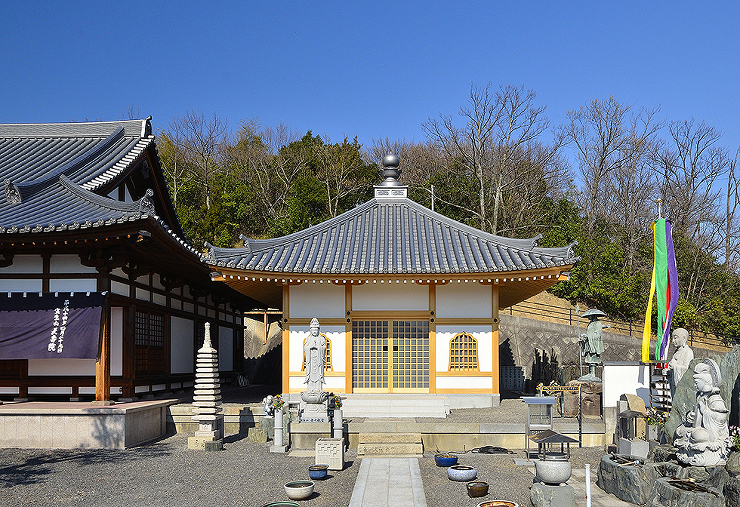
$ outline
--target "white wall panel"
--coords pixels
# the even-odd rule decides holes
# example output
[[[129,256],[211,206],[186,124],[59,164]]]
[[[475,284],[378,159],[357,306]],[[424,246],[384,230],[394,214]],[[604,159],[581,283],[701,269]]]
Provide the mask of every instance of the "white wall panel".
[[[234,339],[234,333],[232,329],[228,327],[218,326],[219,346],[218,354],[219,362],[219,371],[233,371],[233,365]],[[213,326],[211,326],[211,332],[213,332]]]
[[[129,290],[130,290],[128,285],[120,282],[115,281],[111,281],[111,292],[115,294],[119,294],[128,297],[129,295]]]
[[[97,279],[51,279],[49,282],[49,288],[50,292],[93,292],[97,290]]]
[[[13,258],[13,263],[9,266],[0,269],[0,276],[4,273],[43,273],[43,258],[39,255],[15,255]]]
[[[291,318],[311,318],[316,317],[320,319],[323,317],[332,318],[341,318],[345,316],[345,289],[343,285],[338,285],[331,283],[315,283],[309,282],[304,284],[290,286],[289,292],[290,296],[290,303],[289,314]]]
[[[449,365],[449,356],[450,342],[455,335],[463,332],[471,334],[477,341],[478,345],[478,355],[479,371],[484,372],[492,372],[492,354],[493,348],[492,339],[493,335],[491,326],[473,325],[436,325],[436,339],[435,343],[436,347],[436,371],[448,371]]]
[[[296,331],[292,329],[289,332],[289,351],[288,364],[290,372],[294,372],[301,371],[303,359],[303,340],[308,334],[308,330],[302,331],[304,330]]]
[[[436,317],[441,318],[492,318],[492,285],[481,285],[477,282],[460,283],[453,282],[446,285],[437,285],[436,290]]]
[[[42,279],[29,279],[25,280],[17,279],[0,279],[0,292],[42,292]],[[0,276],[2,276],[1,271]]]
[[[370,283],[353,287],[352,292],[353,299],[352,303],[353,311],[393,310],[418,311],[429,311],[429,286],[409,283],[377,283]]]
[[[346,372],[346,349],[345,330],[344,326],[321,326],[320,332],[325,335],[331,342],[331,350],[332,370],[336,372]],[[309,335],[307,330],[304,337]]]
[[[491,377],[476,377],[472,376],[468,377],[462,377],[457,376],[453,377],[436,377],[436,389],[479,389],[482,391],[490,391],[492,388],[492,381]]]
[[[50,273],[96,273],[97,271],[94,267],[82,266],[79,255],[71,254],[66,254],[62,255],[52,255],[50,259]]]
[[[346,388],[345,377],[325,377],[324,391],[333,392],[345,392]]]
[[[194,373],[194,352],[195,348],[194,337],[194,325],[192,320],[182,318],[173,316],[171,319],[171,370],[173,374],[186,373]]]
[[[123,308],[117,307],[111,307],[110,338],[111,343],[110,350],[110,364],[112,376],[122,376],[123,350]]]
[[[70,375],[94,376],[96,359],[28,359],[28,372],[29,376]]]

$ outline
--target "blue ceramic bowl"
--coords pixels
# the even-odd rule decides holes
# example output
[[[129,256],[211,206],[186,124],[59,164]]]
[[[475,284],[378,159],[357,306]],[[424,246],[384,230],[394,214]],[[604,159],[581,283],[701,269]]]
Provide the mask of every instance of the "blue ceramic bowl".
[[[328,465],[320,464],[309,466],[309,477],[314,480],[320,479],[325,479],[327,476]]]
[[[436,465],[440,467],[448,467],[457,464],[459,458],[455,455],[449,454],[436,454],[435,459]]]

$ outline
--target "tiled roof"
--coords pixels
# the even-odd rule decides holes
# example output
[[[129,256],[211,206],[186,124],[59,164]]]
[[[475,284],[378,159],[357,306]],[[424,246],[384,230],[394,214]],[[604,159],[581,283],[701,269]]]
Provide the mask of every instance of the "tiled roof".
[[[528,239],[510,239],[486,233],[446,217],[404,197],[396,199],[373,199],[330,220],[284,237],[262,240],[243,238],[245,247],[229,249],[210,246],[208,265],[264,272],[306,274],[430,274],[485,273],[528,270],[572,265],[579,260],[573,253],[573,245],[561,248],[542,248],[535,246],[539,237]]]
[[[61,231],[98,227],[151,218],[185,249],[200,258],[201,254],[190,246],[182,236],[177,222],[175,231],[157,215],[151,189],[138,201],[126,203],[95,193],[134,166],[154,142],[149,119],[127,121],[47,124],[0,124],[0,182],[4,189],[4,196],[0,193],[0,235]],[[170,205],[168,196],[163,196],[165,208]]]

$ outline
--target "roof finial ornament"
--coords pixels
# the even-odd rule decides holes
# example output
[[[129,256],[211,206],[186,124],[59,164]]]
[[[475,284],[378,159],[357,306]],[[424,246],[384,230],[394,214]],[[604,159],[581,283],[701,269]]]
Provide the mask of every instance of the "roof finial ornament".
[[[399,163],[399,158],[396,154],[389,153],[383,157],[382,161],[383,165],[383,169],[381,170],[381,174],[384,179],[380,186],[401,186],[398,180],[402,172],[398,169]]]
[[[21,195],[19,189],[12,183],[10,179],[6,179],[4,183],[5,183],[5,199],[8,204],[19,204],[22,200]]]

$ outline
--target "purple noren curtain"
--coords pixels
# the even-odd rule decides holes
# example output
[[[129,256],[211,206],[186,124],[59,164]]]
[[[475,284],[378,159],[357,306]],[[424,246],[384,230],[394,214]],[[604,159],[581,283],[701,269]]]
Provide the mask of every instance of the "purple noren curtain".
[[[62,358],[97,359],[103,305],[106,293],[96,292],[60,292],[56,293],[0,293],[0,359],[39,359]]]

